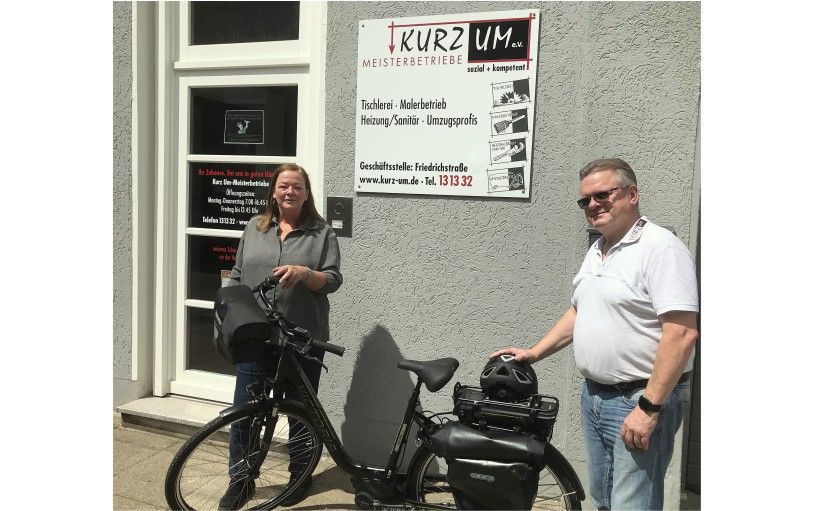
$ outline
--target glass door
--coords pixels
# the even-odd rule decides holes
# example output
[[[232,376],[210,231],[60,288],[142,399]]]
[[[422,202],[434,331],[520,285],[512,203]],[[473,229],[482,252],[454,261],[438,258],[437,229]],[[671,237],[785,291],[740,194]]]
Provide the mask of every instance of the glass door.
[[[321,189],[322,125],[314,120],[323,115],[323,95],[309,93],[323,85],[322,66],[311,65],[319,59],[318,29],[309,29],[309,18],[322,18],[325,11],[315,4],[306,9],[304,2],[182,2],[180,9],[180,59],[174,63],[177,99],[177,154],[174,165],[175,194],[174,261],[168,261],[166,275],[175,281],[171,295],[173,335],[169,341],[168,384],[171,393],[231,403],[236,367],[225,362],[213,347],[213,294],[228,282],[240,236],[251,218],[263,211],[270,177],[280,163],[297,163],[308,169],[314,188]]]

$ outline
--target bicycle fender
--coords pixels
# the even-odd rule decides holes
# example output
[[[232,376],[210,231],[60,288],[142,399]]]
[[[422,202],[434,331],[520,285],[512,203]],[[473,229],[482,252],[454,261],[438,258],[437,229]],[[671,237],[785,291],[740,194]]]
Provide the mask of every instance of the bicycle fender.
[[[248,401],[250,402],[241,403],[233,405],[230,407],[220,411],[218,415],[222,417],[244,410],[253,409],[258,406],[254,401]]]
[[[585,500],[585,492],[581,482],[574,469],[565,457],[550,443],[545,443],[545,454],[546,462],[562,474],[567,477],[574,486],[578,498],[581,502]]]

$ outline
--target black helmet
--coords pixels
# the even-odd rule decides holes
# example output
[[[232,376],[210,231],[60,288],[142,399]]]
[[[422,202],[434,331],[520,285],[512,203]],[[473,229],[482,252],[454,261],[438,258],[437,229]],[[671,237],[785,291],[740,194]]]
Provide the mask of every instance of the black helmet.
[[[538,384],[536,375],[529,363],[514,360],[515,356],[508,354],[503,354],[489,361],[484,367],[480,377],[480,385],[486,396],[490,399],[500,399],[513,400],[527,398],[529,394],[538,394]]]

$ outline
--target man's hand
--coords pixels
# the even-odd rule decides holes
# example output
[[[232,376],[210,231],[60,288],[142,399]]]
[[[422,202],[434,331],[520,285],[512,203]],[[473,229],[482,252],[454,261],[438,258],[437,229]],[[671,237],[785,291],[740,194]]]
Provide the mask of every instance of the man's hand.
[[[499,355],[508,354],[514,355],[516,361],[531,363],[535,362],[537,358],[530,350],[526,350],[518,348],[505,348],[497,351],[489,355],[489,359],[492,359],[499,356]]]
[[[658,412],[646,412],[637,406],[631,412],[626,418],[621,428],[620,433],[622,440],[629,448],[633,449],[637,448],[647,450],[649,446],[650,437],[653,432],[658,420]]]

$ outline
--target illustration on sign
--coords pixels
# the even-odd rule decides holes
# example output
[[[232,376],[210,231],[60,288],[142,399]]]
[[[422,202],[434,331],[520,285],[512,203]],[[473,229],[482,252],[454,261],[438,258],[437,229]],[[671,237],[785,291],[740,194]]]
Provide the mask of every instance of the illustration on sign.
[[[227,110],[225,114],[224,139],[224,144],[264,144],[264,110]]]
[[[524,190],[525,186],[524,173],[524,167],[513,167],[515,168],[499,169],[488,171],[488,192],[492,194],[497,193],[502,193],[515,190]]]
[[[511,105],[530,101],[529,81],[525,79],[515,81],[493,84],[492,89],[494,106]]]
[[[491,113],[492,130],[491,135],[499,135],[526,132],[528,131],[527,113],[527,109],[519,109],[495,113]]]
[[[494,141],[490,143],[491,159],[491,163],[507,163],[515,161],[525,161],[526,138],[522,137],[508,140]]]
[[[527,10],[393,19],[366,20],[360,21],[359,40],[354,187],[356,192],[509,197],[528,197],[530,192],[538,36],[538,10]]]

